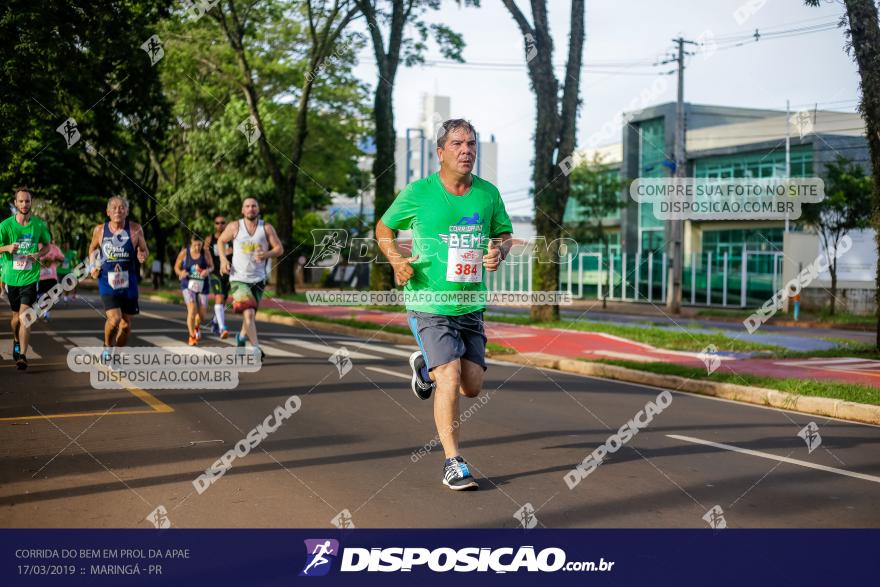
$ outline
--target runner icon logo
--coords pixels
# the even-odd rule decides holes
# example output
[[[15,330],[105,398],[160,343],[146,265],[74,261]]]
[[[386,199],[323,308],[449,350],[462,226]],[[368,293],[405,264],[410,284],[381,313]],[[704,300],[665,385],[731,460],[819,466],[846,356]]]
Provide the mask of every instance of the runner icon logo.
[[[340,379],[344,377],[352,368],[352,363],[349,351],[346,347],[341,347],[328,358],[328,362],[336,366]]]
[[[457,225],[477,225],[481,224],[479,213],[475,212],[472,216],[464,216],[458,221]]]
[[[513,518],[520,522],[523,528],[528,529],[532,529],[537,525],[538,521],[537,517],[535,515],[536,512],[531,503],[525,503],[521,508],[517,510],[513,516]]]
[[[725,529],[727,525],[723,510],[720,505],[715,505],[701,518],[713,529]]]
[[[159,505],[147,516],[146,520],[150,522],[158,529],[165,529],[171,527],[171,523],[166,509],[163,505]]]
[[[305,565],[299,576],[323,576],[328,574],[339,551],[339,544],[337,540],[331,539],[304,539],[307,557]]]
[[[340,529],[351,529],[355,528],[352,517],[351,512],[347,509],[342,509],[332,520],[331,518],[331,523],[336,527]]]
[[[811,422],[798,432],[798,436],[804,440],[808,449],[808,454],[812,453],[817,448],[822,444],[821,436],[818,431],[818,427],[815,422]]]

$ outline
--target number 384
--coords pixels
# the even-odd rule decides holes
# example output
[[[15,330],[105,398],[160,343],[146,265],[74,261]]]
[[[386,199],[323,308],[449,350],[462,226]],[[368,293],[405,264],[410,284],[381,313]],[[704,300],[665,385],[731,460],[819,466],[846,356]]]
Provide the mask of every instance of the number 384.
[[[455,269],[455,275],[473,275],[477,274],[478,270],[478,264],[456,264]]]

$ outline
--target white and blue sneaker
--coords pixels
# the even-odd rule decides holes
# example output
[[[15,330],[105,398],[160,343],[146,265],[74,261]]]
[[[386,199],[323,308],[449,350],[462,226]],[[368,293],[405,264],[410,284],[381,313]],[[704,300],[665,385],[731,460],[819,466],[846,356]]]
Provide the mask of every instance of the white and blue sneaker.
[[[478,489],[479,487],[476,481],[470,472],[467,464],[461,456],[456,457],[445,460],[444,467],[443,484],[453,490],[457,490]]]
[[[420,351],[415,351],[410,355],[409,362],[413,373],[411,383],[411,387],[416,397],[422,400],[426,400],[430,398],[435,387],[435,383],[430,378],[425,361]]]

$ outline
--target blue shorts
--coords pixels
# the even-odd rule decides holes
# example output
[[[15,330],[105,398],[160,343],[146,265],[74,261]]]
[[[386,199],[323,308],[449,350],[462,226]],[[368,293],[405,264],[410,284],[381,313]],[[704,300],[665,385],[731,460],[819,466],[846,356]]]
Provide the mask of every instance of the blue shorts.
[[[412,311],[407,311],[408,323],[418,343],[429,370],[457,359],[465,359],[474,363],[486,370],[485,353],[487,338],[484,331],[482,311],[456,316],[441,315]]]

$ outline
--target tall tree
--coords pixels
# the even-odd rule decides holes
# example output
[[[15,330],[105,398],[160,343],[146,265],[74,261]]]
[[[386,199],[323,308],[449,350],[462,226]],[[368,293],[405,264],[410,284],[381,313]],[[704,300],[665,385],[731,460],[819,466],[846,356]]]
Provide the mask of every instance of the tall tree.
[[[260,133],[252,135],[251,144],[242,137],[241,123],[250,120],[252,110],[243,91],[240,62],[219,21],[207,16],[196,21],[172,19],[161,33],[167,44],[162,76],[163,88],[173,106],[175,124],[169,129],[167,142],[154,152],[153,162],[162,180],[159,186],[160,201],[166,202],[197,231],[210,231],[213,213],[237,214],[244,195],[258,197],[266,219],[279,227],[282,217],[278,186],[267,162],[274,162],[288,186],[291,172],[297,171],[295,199],[291,191],[291,217],[298,219],[329,204],[332,194],[357,194],[357,143],[365,134],[367,88],[351,74],[359,39],[351,34],[341,39],[326,60],[314,65],[307,13],[298,4],[295,15],[285,11],[292,3],[278,0],[254,5],[242,13],[244,54],[254,80]],[[291,245],[284,254],[292,260],[308,247],[299,228],[292,223]],[[306,120],[309,132],[301,134],[302,100],[300,94],[308,76],[311,90]],[[302,141],[298,164],[292,163],[297,141]],[[259,147],[260,140],[270,147],[268,159]],[[175,243],[181,239],[179,234],[172,237]]]
[[[830,314],[835,315],[837,292],[837,276],[838,258],[830,252],[836,251],[842,238],[852,230],[868,228],[870,224],[871,205],[871,179],[867,177],[861,165],[857,164],[842,156],[838,156],[837,160],[827,165],[825,171],[825,199],[820,203],[803,205],[801,221],[817,231],[824,249],[828,255],[831,286]]]
[[[846,10],[841,23],[845,27],[846,51],[851,52],[859,70],[861,95],[859,109],[866,123],[866,133],[870,151],[873,180],[873,201],[871,223],[875,231],[878,249],[880,252],[880,23],[878,23],[878,10],[875,0],[842,0]],[[876,347],[880,351],[880,257],[879,255],[876,276],[877,330]],[[805,0],[807,5],[820,6],[820,0]]]
[[[549,243],[557,241],[562,234],[562,220],[570,192],[570,172],[573,166],[573,155],[576,144],[576,123],[580,104],[579,93],[585,31],[584,24],[584,0],[572,0],[571,7],[568,55],[562,92],[553,67],[553,44],[549,23],[546,0],[532,0],[532,22],[529,21],[513,0],[502,0],[522,32],[530,82],[536,100],[535,153],[533,164],[533,178],[536,210],[535,225],[537,234]],[[557,291],[559,287],[559,273],[558,256],[552,248],[543,247],[536,250],[537,267],[535,271],[533,287],[545,291]],[[534,320],[555,320],[559,318],[559,305],[544,305],[531,307],[531,315]]]
[[[422,17],[427,10],[439,10],[442,0],[355,0],[365,18],[377,66],[378,78],[374,94],[375,156],[373,163],[374,191],[374,212],[376,220],[387,210],[395,196],[396,170],[395,164],[396,134],[394,123],[393,92],[396,75],[401,61],[407,66],[424,62],[424,53],[429,36],[433,35],[444,57],[462,62],[461,52],[465,45],[462,37],[444,24],[426,24]],[[393,277],[389,264],[376,264],[371,274],[371,286],[379,291],[393,288]],[[479,0],[464,0],[465,6],[479,6]],[[416,32],[414,36],[407,36],[408,27]]]
[[[287,252],[278,262],[277,291],[281,294],[294,292],[294,276],[295,258],[292,254],[296,244],[292,241],[294,204],[308,130],[308,112],[314,84],[321,76],[321,68],[334,51],[341,34],[358,10],[351,0],[306,0],[303,6],[306,16],[306,28],[309,40],[307,55],[308,68],[303,77],[299,95],[294,138],[289,155],[275,150],[266,137],[260,102],[262,98],[262,86],[254,71],[249,54],[247,35],[254,35],[248,15],[254,12],[254,2],[227,0],[209,13],[219,24],[233,53],[238,70],[238,82],[253,125],[260,130],[257,142],[260,154],[272,178],[278,203],[277,228],[278,235]],[[274,18],[289,18],[296,23],[296,13],[281,2],[274,13]]]
[[[70,213],[91,214],[95,221],[100,220],[105,200],[112,192],[135,197],[139,190],[133,181],[144,158],[143,140],[160,140],[168,119],[169,108],[161,93],[158,70],[142,46],[154,34],[162,18],[167,15],[170,1],[8,0],[0,9],[0,50],[4,64],[0,71],[0,186],[4,193],[18,183],[29,183],[41,200],[48,201]],[[69,134],[58,134],[70,117]]]

